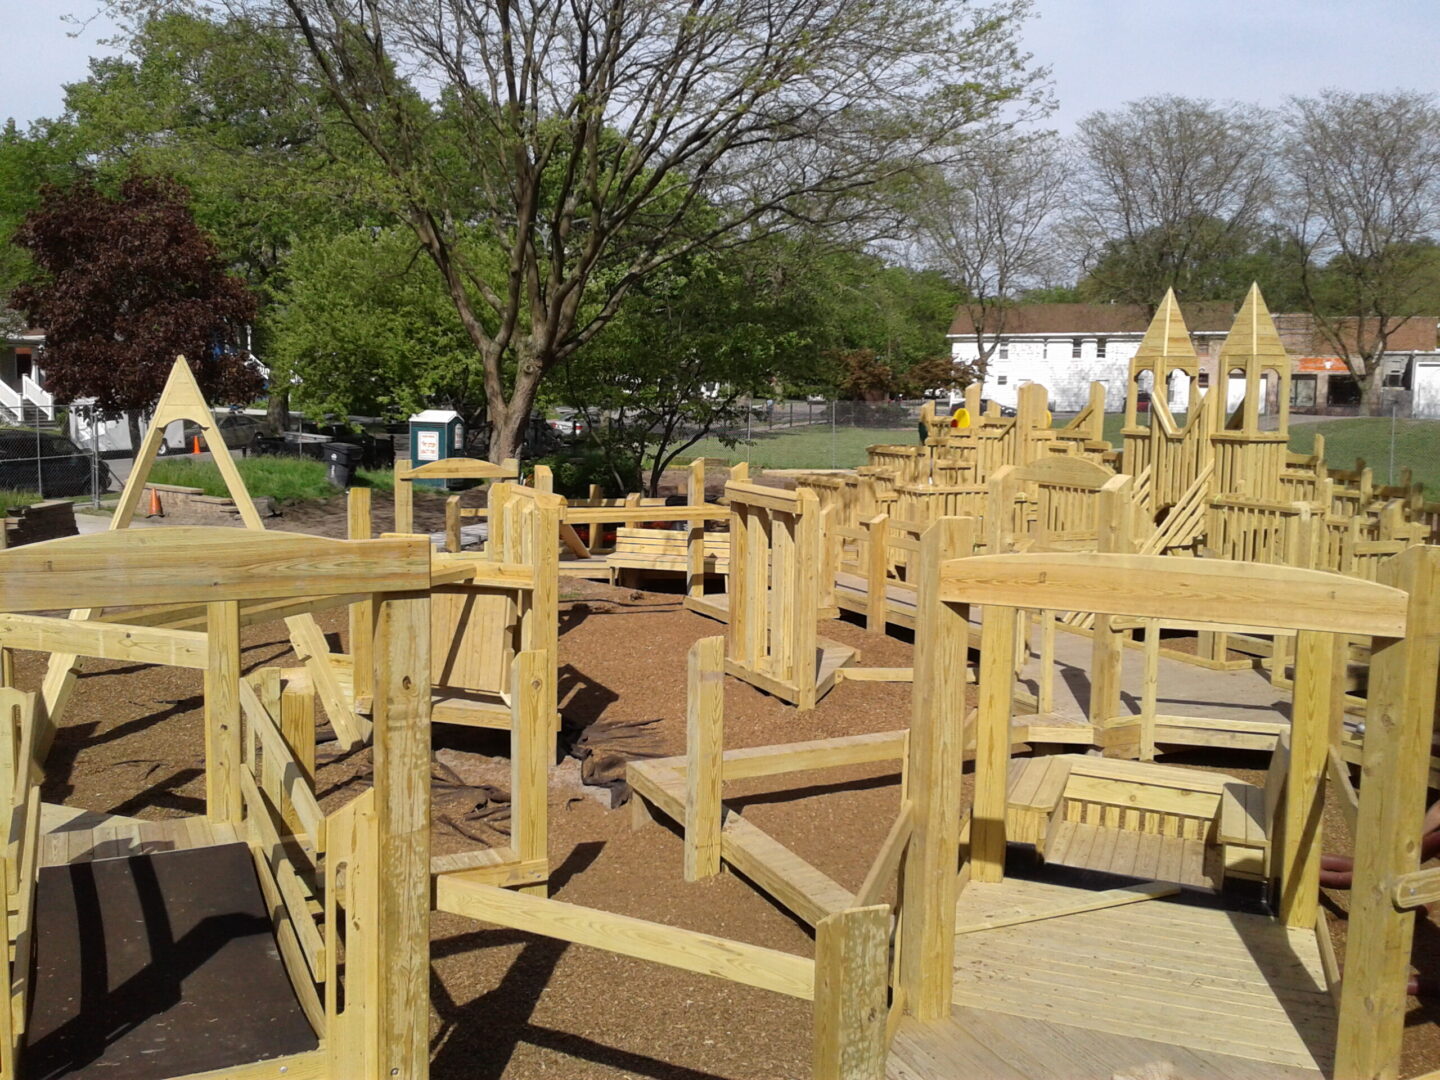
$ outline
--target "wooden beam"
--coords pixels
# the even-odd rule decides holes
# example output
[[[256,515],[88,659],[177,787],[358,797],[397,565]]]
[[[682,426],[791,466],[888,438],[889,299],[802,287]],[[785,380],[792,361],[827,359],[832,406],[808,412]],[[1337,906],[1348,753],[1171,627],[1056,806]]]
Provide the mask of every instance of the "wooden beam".
[[[547,668],[554,662],[544,651],[529,650],[517,655],[511,665],[511,779],[512,845],[519,862],[548,864],[548,769],[555,757],[554,727],[546,692]],[[535,886],[523,887],[544,896],[547,886],[542,882]]]
[[[374,711],[375,812],[378,829],[378,924],[375,937],[378,961],[377,1000],[365,1004],[375,1010],[375,1056],[380,1076],[424,1078],[429,1064],[430,756],[430,652],[429,595],[424,591],[385,595],[377,603],[375,647],[377,659]]]
[[[824,918],[816,928],[816,958],[814,966],[814,1042],[813,1075],[817,1080],[885,1080],[887,1055],[887,979],[890,908],[883,904],[847,910]]]
[[[1325,773],[1332,730],[1338,730],[1343,701],[1343,679],[1345,666],[1339,654],[1342,643],[1336,636],[1303,629],[1298,636],[1296,646],[1296,673],[1290,730],[1290,751],[1283,805],[1282,844],[1279,854],[1280,914],[1287,927],[1308,928],[1314,925],[1318,908]]]
[[[947,567],[941,583],[941,598],[947,601],[1102,613],[1173,621],[1231,623],[1261,629],[1316,630],[1324,632],[1396,637],[1405,633],[1407,600],[1402,590],[1328,572],[1216,560],[1096,553],[1049,553],[981,556]]]
[[[881,902],[880,898],[889,884],[894,880],[914,829],[914,805],[909,800],[905,800],[862,884],[856,895],[856,907],[868,907]]]
[[[1035,922],[1175,895],[1181,891],[1180,886],[1166,882],[1151,882],[1143,884],[1085,894],[1082,898],[1033,910],[1021,911],[957,925],[956,934],[966,934]]]
[[[1393,906],[1397,883],[1418,869],[1417,823],[1423,816],[1436,701],[1436,671],[1440,666],[1440,548],[1413,547],[1381,565],[1384,578],[1408,595],[1407,638],[1378,637],[1373,644],[1362,768],[1363,782],[1354,847],[1356,854],[1338,1028],[1335,1076],[1348,1078],[1388,1078],[1398,1076],[1406,1007],[1406,988],[1415,916]]]
[[[917,640],[912,716],[905,773],[915,809],[915,823],[904,875],[905,912],[899,929],[900,981],[914,1015],[921,1020],[937,1020],[949,1015],[953,975],[954,931],[963,759],[968,632],[968,607],[942,603],[939,587],[942,566],[959,552],[973,550],[974,519],[941,518],[923,534],[919,559],[917,626],[924,628]]]
[[[118,623],[16,614],[0,614],[0,647],[59,653],[121,661],[203,669],[208,661],[206,634],[199,632],[131,626]]]
[[[213,822],[238,825],[244,818],[240,784],[242,736],[240,695],[247,686],[240,679],[240,635],[237,603],[233,599],[207,604],[208,626],[206,635],[208,659],[204,674],[204,692],[206,815]]]
[[[445,874],[435,882],[437,910],[530,933],[600,949],[811,1001],[815,992],[815,963],[798,956],[693,931],[468,882]]]
[[[1005,827],[1011,734],[1012,699],[1017,610],[1011,607],[988,606],[983,609],[981,636],[981,669],[979,681],[979,704],[975,737],[975,768],[970,853],[973,881],[996,882],[1003,880],[1006,835]]]
[[[697,640],[689,650],[687,662],[687,743],[686,794],[684,826],[684,874],[687,881],[697,881],[719,873],[721,854],[724,675],[724,636],[713,636]]]

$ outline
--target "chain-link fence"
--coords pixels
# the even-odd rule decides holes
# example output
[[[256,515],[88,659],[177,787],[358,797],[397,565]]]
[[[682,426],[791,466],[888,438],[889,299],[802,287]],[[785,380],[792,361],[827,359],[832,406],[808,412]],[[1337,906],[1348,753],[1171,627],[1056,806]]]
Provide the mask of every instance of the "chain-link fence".
[[[738,415],[722,428],[715,429],[692,452],[699,456],[744,460],[760,468],[852,468],[866,463],[865,447],[876,444],[908,444],[920,442],[919,419],[924,402],[920,399],[872,402],[811,398],[790,400],[756,400],[738,411]]]
[[[94,506],[115,484],[115,476],[106,457],[124,457],[129,451],[106,452],[103,428],[108,426],[84,410],[57,405],[37,406],[28,404],[21,410],[9,409],[0,410],[0,503],[60,498],[88,498]]]

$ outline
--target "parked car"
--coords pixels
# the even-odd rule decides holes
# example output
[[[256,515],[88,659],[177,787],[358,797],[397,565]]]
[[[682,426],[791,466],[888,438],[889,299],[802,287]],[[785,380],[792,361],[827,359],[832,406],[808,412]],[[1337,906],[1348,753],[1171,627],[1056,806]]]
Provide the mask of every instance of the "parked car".
[[[246,453],[253,448],[256,438],[262,434],[262,425],[258,419],[245,413],[214,411],[216,425],[227,449]],[[207,441],[198,424],[185,420],[182,428],[181,441],[179,445],[166,441],[161,443],[160,454],[181,454],[193,452],[196,438],[200,438],[200,448],[205,451]]]
[[[575,415],[569,417],[549,419],[548,426],[561,436],[578,437],[587,433],[589,429],[584,420]]]
[[[0,429],[0,489],[38,492],[47,497],[70,497],[92,494],[92,483],[97,483],[102,494],[111,485],[111,474],[104,461],[97,461],[64,435],[23,429]]]

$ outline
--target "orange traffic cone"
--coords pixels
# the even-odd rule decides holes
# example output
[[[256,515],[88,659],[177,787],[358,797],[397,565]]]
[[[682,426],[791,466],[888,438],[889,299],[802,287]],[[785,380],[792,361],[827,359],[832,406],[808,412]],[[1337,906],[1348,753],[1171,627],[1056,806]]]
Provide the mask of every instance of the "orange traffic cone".
[[[200,436],[197,435],[193,437],[192,449],[192,453],[197,454],[202,453]]]
[[[158,517],[163,516],[163,512],[157,488],[149,487],[149,499],[147,513],[147,517]]]

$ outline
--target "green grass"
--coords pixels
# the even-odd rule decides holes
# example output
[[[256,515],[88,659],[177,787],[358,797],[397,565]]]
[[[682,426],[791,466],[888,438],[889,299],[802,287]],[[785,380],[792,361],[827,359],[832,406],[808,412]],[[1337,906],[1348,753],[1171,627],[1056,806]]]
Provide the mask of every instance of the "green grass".
[[[828,426],[758,435],[751,443],[742,442],[733,447],[726,447],[718,439],[706,438],[685,452],[677,464],[682,464],[699,457],[730,464],[746,462],[757,468],[852,468],[867,464],[866,447],[878,444],[919,445],[918,426],[912,425],[903,428],[881,429],[838,426],[832,431]]]
[[[369,469],[361,468],[356,471],[356,486],[367,486],[375,490],[393,493],[394,485],[394,476],[393,469]]]
[[[1296,424],[1291,425],[1290,448],[1296,452],[1312,453],[1315,435],[1324,435],[1326,463],[1330,468],[1353,469],[1357,458],[1363,458],[1378,486],[1390,483],[1391,420],[1383,417],[1365,417]],[[1440,420],[1395,420],[1394,482],[1399,483],[1401,469],[1411,468],[1413,481],[1422,483],[1429,499],[1440,499]]]
[[[26,506],[42,501],[42,496],[36,492],[6,489],[0,489],[0,512],[13,508],[18,508]]]
[[[326,479],[327,468],[323,463],[305,458],[264,456],[238,459],[237,466],[249,493],[256,497],[270,497],[281,503],[334,496],[338,492]],[[209,496],[229,496],[228,488],[214,462],[179,459],[160,459],[155,462],[149,478],[153,482],[200,488]]]

